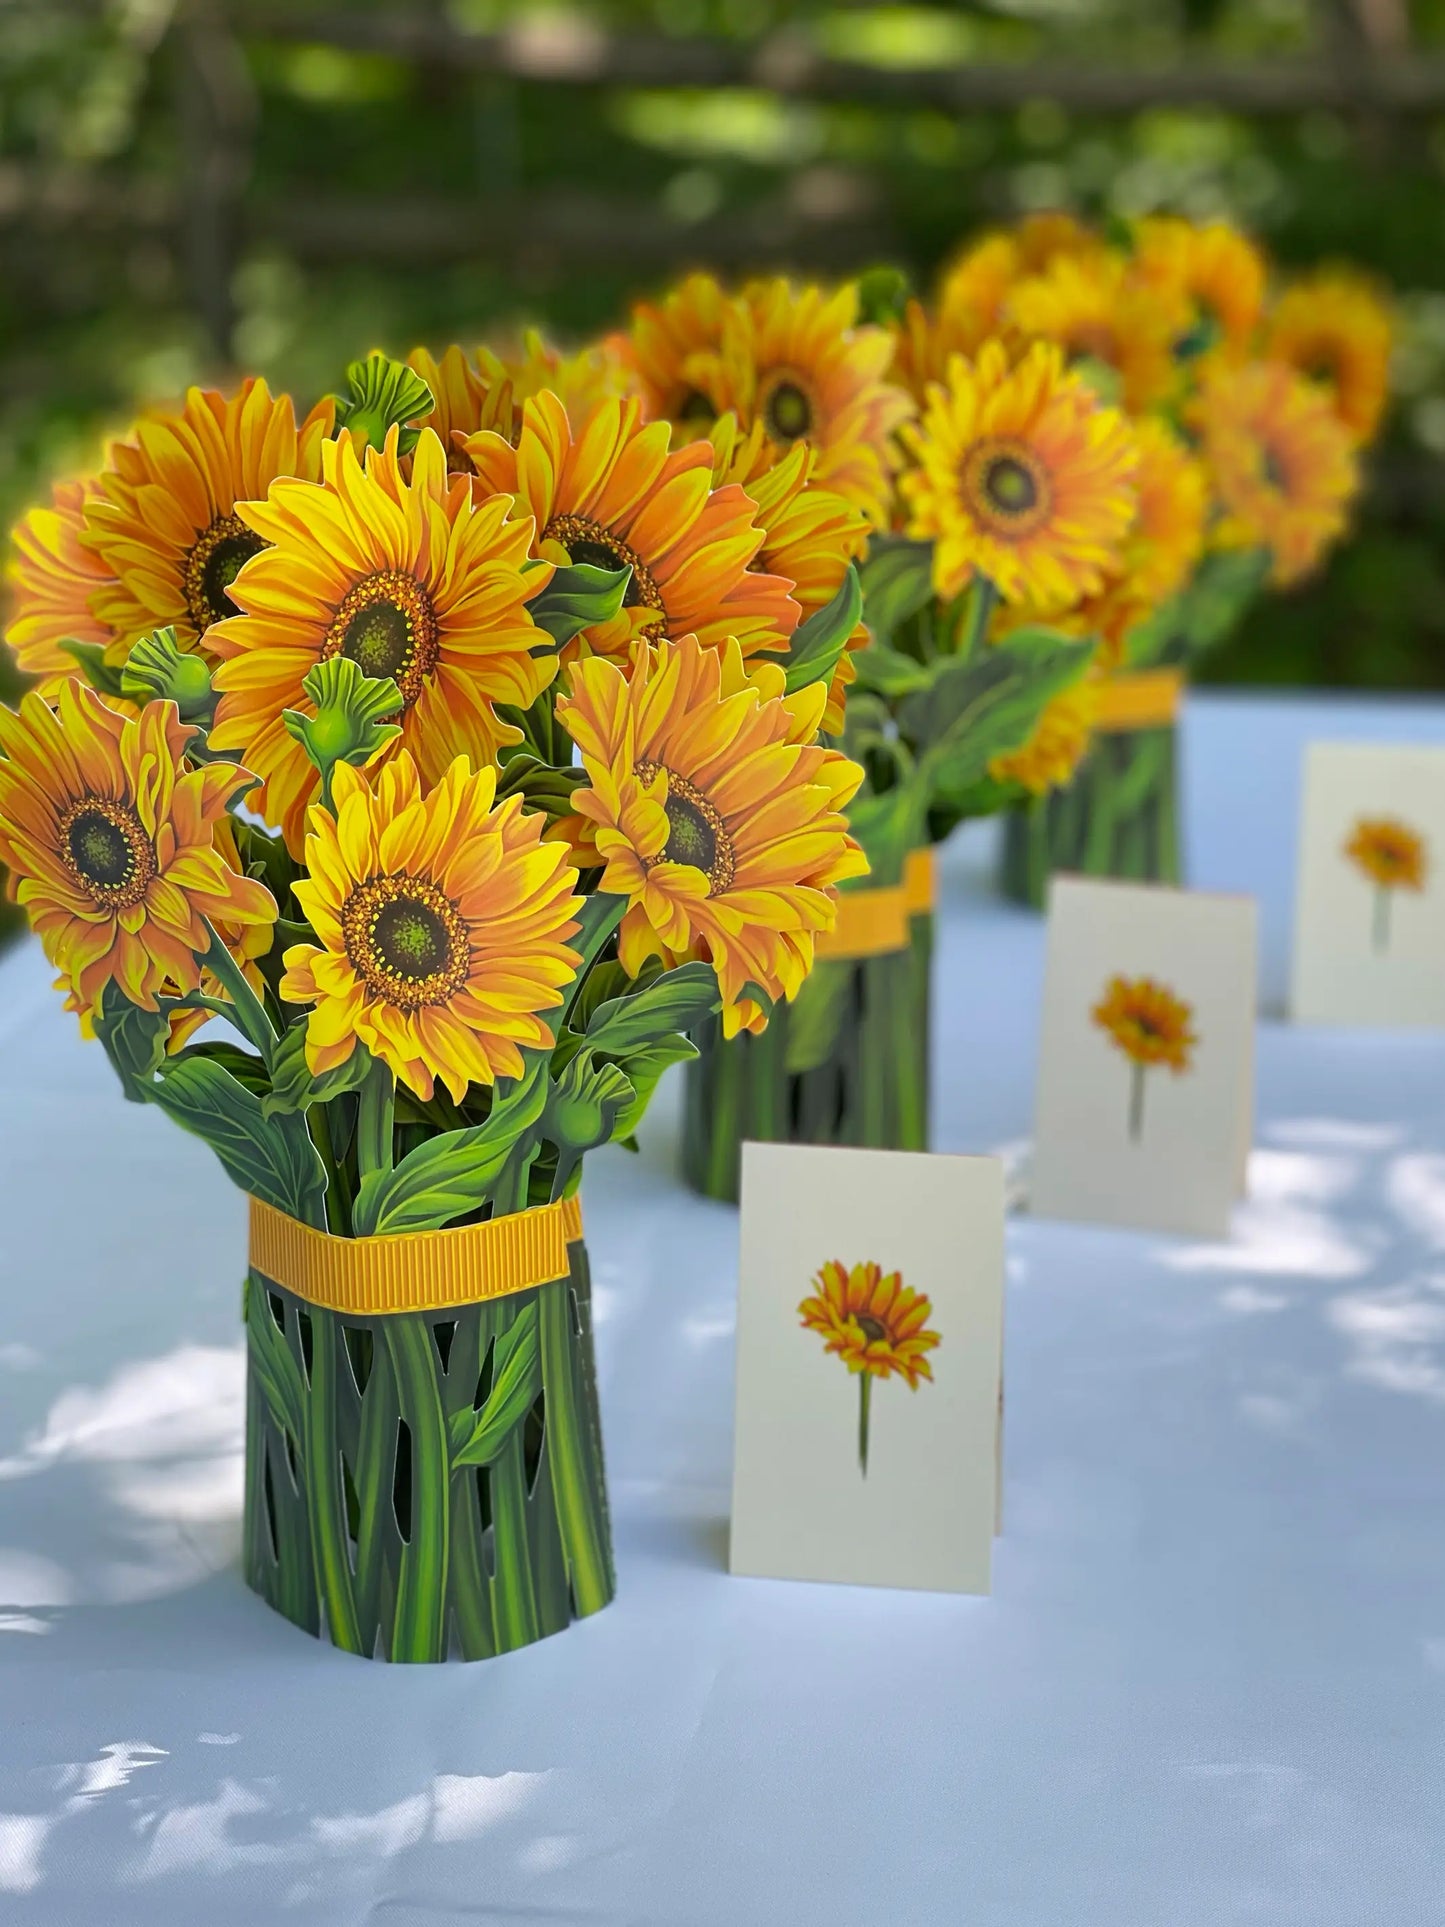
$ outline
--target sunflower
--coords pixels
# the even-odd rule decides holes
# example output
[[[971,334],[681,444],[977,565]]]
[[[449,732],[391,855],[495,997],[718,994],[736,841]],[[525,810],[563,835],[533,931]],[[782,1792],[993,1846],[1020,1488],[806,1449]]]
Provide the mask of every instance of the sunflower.
[[[437,406],[419,425],[432,428],[442,440],[450,468],[466,470],[472,466],[463,445],[470,435],[483,431],[498,432],[514,443],[521,431],[524,401],[546,390],[556,393],[573,414],[584,413],[602,399],[629,391],[631,376],[615,346],[597,343],[567,355],[550,344],[536,331],[528,329],[515,353],[501,356],[483,345],[472,361],[454,344],[437,360],[424,348],[413,349],[407,364],[428,383]]]
[[[949,361],[954,354],[975,355],[986,341],[999,333],[1004,304],[1021,271],[1019,245],[1010,235],[990,234],[974,244],[943,273],[933,315],[916,300],[909,300],[894,331],[894,359],[890,378],[908,389],[920,404],[926,401],[929,384],[944,380]]]
[[[1017,282],[1005,305],[1006,322],[1026,339],[1057,342],[1070,362],[1103,366],[1117,377],[1120,402],[1133,413],[1149,409],[1168,397],[1178,382],[1172,350],[1173,309],[1154,289],[1131,276],[1121,255],[1101,251],[1090,255],[1059,254],[1045,272]]]
[[[727,415],[713,429],[714,486],[741,485],[753,502],[764,539],[754,567],[789,581],[804,621],[831,602],[841,585],[849,561],[863,556],[869,541],[867,517],[835,493],[812,482],[817,452],[808,444],[797,444],[778,460],[759,423],[748,435],[739,435],[734,418]],[[829,734],[839,734],[843,726],[846,691],[857,675],[852,655],[868,643],[869,633],[861,619],[849,638],[831,682],[823,726]]]
[[[603,399],[581,418],[575,434],[561,398],[546,392],[527,401],[518,445],[493,432],[473,436],[465,445],[477,473],[477,491],[514,498],[520,511],[535,520],[534,552],[550,560],[632,569],[625,606],[613,620],[584,630],[579,647],[571,652],[624,656],[636,638],[693,634],[712,646],[735,637],[746,654],[783,647],[799,619],[788,581],[752,567],[764,539],[752,500],[736,484],[712,488],[713,450],[706,442],[671,450],[668,423],[643,424],[637,398]]]
[[[825,1337],[825,1351],[842,1359],[850,1373],[885,1378],[898,1375],[915,1391],[921,1381],[933,1376],[927,1353],[941,1345],[941,1334],[926,1328],[933,1309],[929,1297],[903,1285],[900,1271],[885,1273],[879,1264],[869,1261],[851,1267],[831,1259],[822,1265],[812,1281],[815,1290],[798,1307],[801,1325]]]
[[[332,428],[333,402],[320,403],[298,428],[290,397],[272,397],[264,381],[249,378],[233,396],[192,387],[179,414],[153,416],[136,426],[133,443],[118,446],[86,511],[86,542],[115,583],[93,595],[93,611],[125,647],[162,625],[172,625],[182,645],[206,639],[213,625],[236,612],[229,590],[238,571],[265,544],[238,512],[238,505],[264,495],[277,477],[315,478],[320,471],[322,442]]]
[[[234,868],[226,807],[249,782],[247,772],[222,761],[187,770],[183,758],[194,733],[168,701],[149,704],[135,717],[120,716],[77,679],[61,686],[56,711],[35,691],[24,697],[17,713],[0,707],[0,859],[10,868],[9,894],[24,907],[48,958],[59,971],[82,1013],[93,1013],[106,983],[114,979],[131,1002],[153,1010],[161,992],[185,993],[200,984],[199,958],[211,947],[203,919],[230,937],[260,927],[268,934],[278,912],[269,891]]]
[[[1285,586],[1307,574],[1345,525],[1347,508],[1357,486],[1358,468],[1351,438],[1324,394],[1283,362],[1256,362],[1237,368],[1217,368],[1206,378],[1197,411],[1202,450],[1222,512],[1213,537],[1222,547],[1266,547],[1273,556],[1273,581]]]
[[[100,482],[94,477],[62,482],[53,489],[50,505],[33,507],[12,532],[13,554],[7,569],[10,608],[5,637],[23,674],[38,679],[40,692],[48,698],[56,697],[63,682],[76,673],[76,659],[59,645],[69,639],[105,648],[108,662],[124,659],[111,628],[92,613],[91,602],[96,593],[114,588],[114,578],[83,541],[86,507],[98,495]]]
[[[469,477],[448,477],[441,443],[431,431],[421,433],[406,475],[393,430],[384,449],[367,450],[364,467],[348,437],[324,444],[323,482],[280,479],[265,500],[241,505],[242,522],[265,544],[230,591],[241,611],[210,631],[209,645],[223,659],[214,679],[221,696],[210,741],[217,748],[239,750],[263,783],[256,804],[299,854],[307,802],[318,792],[318,773],[282,720],[287,707],[311,713],[302,680],[317,662],[345,653],[369,675],[394,677],[402,696],[401,728],[426,781],[434,781],[459,753],[486,763],[519,733],[496,716],[497,703],[527,707],[555,674],[555,657],[532,653],[540,638],[525,606],[551,579],[545,566],[524,575],[533,529],[526,519],[509,520],[506,499],[474,499]]]
[[[894,355],[893,338],[886,328],[857,325],[857,287],[850,282],[831,293],[817,286],[796,287],[782,278],[750,282],[725,309],[721,342],[714,362],[697,357],[699,375],[716,399],[718,413],[732,411],[746,430],[759,423],[779,451],[805,439],[817,450],[816,480],[862,510],[876,526],[885,526],[890,508],[894,433],[914,412],[909,396],[886,379]]]
[[[1427,871],[1426,846],[1420,835],[1397,818],[1361,818],[1356,821],[1343,853],[1377,887],[1418,892],[1423,890]]]
[[[1073,214],[1057,209],[1045,209],[1027,215],[1016,225],[1014,236],[1021,268],[1031,274],[1045,272],[1060,258],[1089,260],[1107,252],[1106,245],[1097,232]]]
[[[1269,319],[1264,348],[1269,359],[1285,362],[1323,389],[1335,411],[1358,444],[1368,442],[1376,432],[1387,398],[1393,330],[1389,311],[1367,282],[1349,274],[1327,273],[1296,283],[1283,294]]]
[[[1180,361],[1221,351],[1225,359],[1241,360],[1251,348],[1263,306],[1266,273],[1263,255],[1245,235],[1224,220],[1199,224],[1177,217],[1158,216],[1142,220],[1135,230],[1135,267],[1138,277],[1175,308],[1173,351]]]
[[[1070,782],[1090,744],[1097,704],[1096,684],[1081,680],[1052,699],[1044,708],[1030,737],[1020,749],[991,758],[987,773],[997,783],[1019,785],[1034,796],[1041,796]]]
[[[1135,1065],[1146,1067],[1166,1065],[1174,1075],[1187,1072],[1198,1037],[1192,1030],[1193,1009],[1167,986],[1147,976],[1132,980],[1116,974],[1109,982],[1102,1000],[1090,1011],[1093,1023],[1108,1033],[1112,1044]]]
[[[1037,342],[1013,368],[1001,342],[989,342],[973,363],[957,357],[950,366],[948,384],[933,389],[921,423],[903,432],[917,466],[901,479],[910,536],[935,540],[934,581],[940,595],[952,599],[978,571],[1007,599],[1063,607],[1099,589],[1118,561],[1135,513],[1138,448],[1129,423],[1117,410],[1104,406],[1081,378],[1065,371],[1058,345]]]
[[[603,657],[574,666],[571,695],[558,698],[557,713],[577,744],[588,785],[574,793],[574,808],[590,822],[605,870],[600,888],[629,899],[620,934],[620,959],[632,976],[653,953],[669,960],[706,953],[716,968],[722,993],[724,1035],[763,1028],[767,1014],[744,990],[755,983],[772,997],[794,997],[812,965],[815,936],[836,921],[836,885],[868,869],[841,813],[863,779],[859,766],[814,742],[827,694],[820,684],[786,696],[783,670],[768,664],[748,672],[736,642],[714,650],[687,636],[678,642],[636,646],[630,676]]]
[[[438,1077],[459,1104],[470,1085],[523,1074],[522,1049],[551,1049],[555,1039],[543,1013],[559,1005],[581,959],[566,941],[578,931],[576,877],[560,844],[543,840],[544,817],[524,811],[519,795],[495,804],[495,769],[474,770],[462,755],[424,792],[416,760],[404,749],[370,776],[343,764],[335,772],[334,812],[316,804],[308,814],[305,879],[292,886],[321,943],[287,950],[281,998],[315,1006],[307,1022],[306,1054],[314,1075],[348,1061],[358,1039],[425,1102]]]
[[[701,272],[690,274],[658,303],[639,303],[633,308],[630,330],[605,344],[625,364],[649,420],[665,420],[673,424],[678,441],[705,434],[724,409],[717,393],[717,352],[721,344],[729,297],[714,276]]]

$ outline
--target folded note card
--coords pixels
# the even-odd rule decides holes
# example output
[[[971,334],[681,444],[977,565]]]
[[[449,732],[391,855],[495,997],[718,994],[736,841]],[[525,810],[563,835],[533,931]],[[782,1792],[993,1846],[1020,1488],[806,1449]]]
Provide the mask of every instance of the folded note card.
[[[1029,1208],[1038,1216],[1105,1222],[1207,1236],[1226,1235],[1232,1203],[1242,1193],[1251,1133],[1257,934],[1253,900],[1092,879],[1057,877],[1051,891]]]
[[[743,1148],[734,1479],[730,1567],[736,1574],[966,1592],[988,1592],[998,1493],[1004,1206],[1002,1166],[994,1159],[748,1142]]]
[[[1445,1026],[1445,748],[1316,742],[1307,752],[1302,798],[1291,1004],[1296,1021],[1407,1027]]]

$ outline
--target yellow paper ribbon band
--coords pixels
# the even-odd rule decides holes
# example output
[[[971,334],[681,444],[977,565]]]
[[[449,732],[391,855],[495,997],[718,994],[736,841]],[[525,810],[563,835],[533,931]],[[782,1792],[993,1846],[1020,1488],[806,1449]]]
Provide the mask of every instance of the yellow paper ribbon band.
[[[566,1277],[570,1268],[568,1245],[582,1236],[580,1200],[575,1196],[471,1226],[362,1238],[345,1238],[314,1230],[258,1199],[250,1199],[249,1263],[263,1277],[309,1303],[334,1311],[365,1317],[412,1311],[439,1311],[501,1297]]]
[[[1097,684],[1094,729],[1100,733],[1123,733],[1170,725],[1176,721],[1185,680],[1181,670],[1167,668],[1113,676]]]
[[[903,884],[846,891],[839,896],[837,919],[833,931],[819,934],[815,941],[815,954],[818,959],[857,960],[905,949],[909,942],[907,893]]]
[[[907,911],[910,916],[918,915],[933,909],[936,898],[936,869],[934,848],[930,845],[911,850],[904,861],[903,886]]]

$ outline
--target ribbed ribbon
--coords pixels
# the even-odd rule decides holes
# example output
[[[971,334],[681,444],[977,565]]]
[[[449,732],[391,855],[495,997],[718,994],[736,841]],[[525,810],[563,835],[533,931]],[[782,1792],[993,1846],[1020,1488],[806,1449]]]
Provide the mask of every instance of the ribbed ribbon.
[[[818,959],[857,960],[907,949],[910,941],[909,918],[933,907],[935,891],[933,849],[929,846],[907,853],[901,884],[856,889],[840,893],[837,920],[831,932],[820,934],[815,941],[815,954]]]
[[[1177,718],[1185,680],[1181,670],[1167,668],[1113,676],[1096,684],[1094,727],[1098,733],[1125,733],[1172,724]]]
[[[582,1236],[580,1200],[575,1196],[470,1226],[361,1238],[343,1238],[313,1229],[254,1197],[250,1201],[249,1263],[263,1277],[314,1306],[359,1316],[449,1309],[505,1296],[565,1277],[569,1271],[568,1245]]]

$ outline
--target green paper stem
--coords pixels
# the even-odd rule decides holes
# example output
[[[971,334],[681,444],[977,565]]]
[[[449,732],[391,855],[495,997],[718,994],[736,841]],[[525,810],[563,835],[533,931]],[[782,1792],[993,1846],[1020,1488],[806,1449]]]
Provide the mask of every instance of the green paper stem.
[[[448,1574],[450,1457],[446,1423],[436,1382],[436,1355],[425,1317],[402,1314],[386,1317],[383,1328],[396,1387],[399,1415],[410,1433],[410,1535],[400,1554],[391,1654],[394,1660],[418,1662],[443,1658],[446,1650],[445,1606]]]
[[[858,1445],[860,1472],[866,1478],[868,1466],[869,1434],[873,1374],[865,1370],[859,1373],[859,1387],[860,1391]]]
[[[1142,1136],[1144,1117],[1145,1085],[1147,1066],[1141,1063],[1132,1063],[1131,1068],[1128,1124],[1130,1140],[1138,1143]]]

